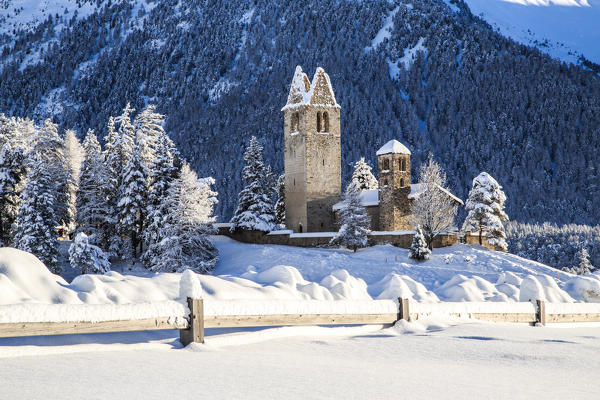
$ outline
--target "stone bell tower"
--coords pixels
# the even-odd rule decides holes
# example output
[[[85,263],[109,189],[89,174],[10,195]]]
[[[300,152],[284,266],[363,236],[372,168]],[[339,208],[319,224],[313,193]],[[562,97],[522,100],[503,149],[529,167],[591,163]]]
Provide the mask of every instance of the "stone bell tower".
[[[410,158],[411,152],[402,144],[395,140],[391,140],[376,152],[378,159],[379,201],[379,226],[382,231],[407,230],[413,229],[408,220],[410,213],[410,202],[409,197],[411,190]]]
[[[335,227],[332,206],[339,201],[341,193],[340,107],[336,101],[329,77],[321,67],[317,68],[311,83],[300,66],[297,66],[291,85],[287,103],[282,109],[284,116],[284,149],[286,227],[296,232],[334,231]]]

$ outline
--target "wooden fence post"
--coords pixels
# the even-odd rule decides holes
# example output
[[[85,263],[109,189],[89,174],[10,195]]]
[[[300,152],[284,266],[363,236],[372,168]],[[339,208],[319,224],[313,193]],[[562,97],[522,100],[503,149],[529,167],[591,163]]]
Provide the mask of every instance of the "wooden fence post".
[[[545,302],[542,300],[537,299],[536,302],[537,309],[536,312],[536,323],[539,323],[544,326],[546,325],[546,321]]]
[[[183,346],[186,346],[191,343],[204,343],[204,322],[203,299],[197,299],[187,298],[188,306],[190,310],[189,321],[189,325],[188,329],[180,330],[180,340]]]
[[[409,308],[409,302],[407,298],[398,298],[399,304],[398,320],[404,320],[408,321],[410,319]]]

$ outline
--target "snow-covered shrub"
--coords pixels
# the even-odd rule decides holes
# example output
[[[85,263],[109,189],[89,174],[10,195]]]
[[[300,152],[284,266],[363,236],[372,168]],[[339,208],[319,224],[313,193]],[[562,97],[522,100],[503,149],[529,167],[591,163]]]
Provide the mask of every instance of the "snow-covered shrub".
[[[355,251],[359,248],[366,247],[368,243],[368,234],[370,231],[370,219],[365,208],[360,203],[360,192],[351,185],[349,185],[344,195],[344,206],[339,212],[339,218],[340,228],[337,234],[332,239],[330,244],[335,245],[340,245],[351,249]]]
[[[100,273],[102,274],[110,271],[110,263],[106,254],[97,246],[90,243],[87,235],[82,232],[77,233],[73,242],[69,248],[69,260],[72,267],[81,271],[82,274],[91,273]]]
[[[409,249],[409,257],[412,259],[418,260],[420,261],[429,259],[431,251],[428,247],[424,237],[420,228],[418,228],[413,238],[412,243]]]

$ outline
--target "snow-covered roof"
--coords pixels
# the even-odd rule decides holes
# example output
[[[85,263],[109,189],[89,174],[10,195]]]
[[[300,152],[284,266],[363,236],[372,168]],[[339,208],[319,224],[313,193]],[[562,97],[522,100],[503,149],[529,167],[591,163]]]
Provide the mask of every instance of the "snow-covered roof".
[[[377,151],[376,155],[378,156],[386,154],[403,154],[410,155],[411,153],[409,149],[397,140],[390,140],[383,146]]]
[[[377,206],[379,203],[379,189],[371,189],[369,190],[361,190],[360,195],[360,204],[365,207],[372,206]],[[341,209],[345,206],[346,202],[344,201],[340,201],[332,206],[333,210],[336,211]]]
[[[362,190],[360,193],[360,203],[363,207],[378,206],[379,204],[379,189],[372,189],[368,190]],[[407,198],[411,199],[415,199],[419,197],[424,191],[424,185],[420,184],[411,184],[411,191]],[[454,200],[460,204],[464,205],[463,201],[457,197],[447,190],[442,187],[438,186],[439,189],[445,193]],[[340,201],[332,206],[332,210],[337,211],[341,209],[346,205],[346,201]]]
[[[425,188],[423,184],[416,183],[418,184],[411,184],[411,192],[408,196],[409,199],[415,199],[419,197],[425,190]],[[457,197],[452,194],[451,192],[444,188],[438,185],[438,189],[445,193],[450,197],[457,202],[462,205],[464,205],[463,201]]]
[[[305,105],[321,106],[340,107],[336,100],[328,74],[320,67],[317,68],[313,77],[312,84],[300,66],[297,66],[291,84],[287,102],[281,111]],[[315,92],[322,92],[323,88],[328,91],[327,96],[332,104],[323,104],[315,103],[314,98]],[[317,90],[319,88],[322,90]]]

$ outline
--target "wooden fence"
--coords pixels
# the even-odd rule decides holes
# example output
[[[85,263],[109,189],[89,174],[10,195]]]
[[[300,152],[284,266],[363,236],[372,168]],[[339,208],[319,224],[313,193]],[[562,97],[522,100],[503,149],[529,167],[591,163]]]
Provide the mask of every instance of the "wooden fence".
[[[399,298],[397,303],[388,300],[372,301],[367,303],[380,306],[376,309],[384,312],[368,312],[369,307],[359,312],[347,312],[325,313],[312,311],[297,313],[288,313],[266,312],[259,314],[250,314],[225,312],[219,314],[219,309],[212,308],[206,313],[203,299],[187,299],[190,314],[187,319],[179,317],[165,317],[117,321],[45,322],[22,322],[0,323],[0,337],[15,337],[72,334],[164,330],[180,330],[180,341],[184,346],[192,342],[203,343],[205,328],[222,328],[272,326],[392,324],[400,320],[415,320],[432,315],[464,317],[493,322],[509,322],[539,324],[567,322],[600,322],[600,305],[583,303],[559,305],[538,300],[535,305],[531,303],[418,303]],[[332,301],[319,303],[331,306],[330,310],[339,311],[341,302]],[[219,303],[240,304],[232,300]],[[263,303],[278,304],[277,301]],[[311,303],[307,301],[296,304]]]

